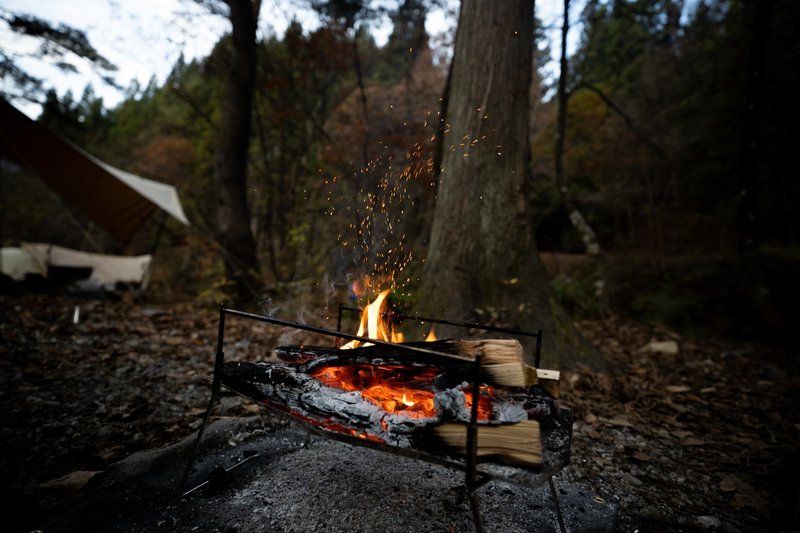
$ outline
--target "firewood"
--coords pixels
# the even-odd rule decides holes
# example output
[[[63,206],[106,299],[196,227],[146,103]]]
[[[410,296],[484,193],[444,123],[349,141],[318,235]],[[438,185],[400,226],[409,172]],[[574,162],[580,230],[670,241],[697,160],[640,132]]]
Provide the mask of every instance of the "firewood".
[[[522,363],[523,359],[523,349],[521,343],[515,339],[485,339],[483,340],[462,340],[454,341],[458,354],[475,358],[480,354],[482,358],[482,363],[488,365],[493,364]]]
[[[442,451],[464,453],[466,438],[466,424],[472,411],[465,400],[472,395],[456,388],[435,394],[436,413],[432,416],[411,416],[396,412],[389,413],[357,392],[350,392],[327,385],[302,371],[299,365],[236,362],[224,365],[222,382],[225,387],[248,398],[278,410],[321,430],[380,442],[388,445],[434,453]],[[493,419],[479,424],[477,447],[478,458],[494,460],[533,468],[541,463],[541,439],[538,422],[529,419],[523,400],[509,395],[496,395],[489,400],[503,405],[491,409]]]
[[[423,347],[427,349],[445,353],[454,353],[473,360],[480,353],[482,358],[482,378],[487,383],[508,387],[526,387],[539,384],[554,397],[558,397],[558,371],[537,369],[522,362],[522,345],[515,339],[488,339],[484,340],[446,340],[398,344],[393,347],[373,345],[343,350],[333,347],[301,346],[278,346],[273,352],[277,359],[291,363],[308,365],[308,368],[326,365],[342,365],[365,362],[385,362],[401,364],[421,364],[443,369],[443,373],[436,381],[443,386],[450,386],[473,379],[472,365],[462,360],[417,353],[404,350],[403,346]]]
[[[477,458],[494,459],[523,466],[540,466],[542,457],[540,427],[538,422],[534,420],[527,420],[513,424],[497,426],[479,426],[477,430]],[[445,423],[431,429],[431,433],[447,446],[452,448],[459,453],[465,454],[467,450],[467,425],[458,423]]]
[[[482,340],[441,340],[429,342],[419,342],[399,343],[392,346],[378,345],[371,345],[345,350],[333,347],[303,346],[282,346],[275,348],[274,355],[281,360],[293,363],[306,363],[315,358],[326,356],[339,352],[346,352],[352,356],[371,356],[398,357],[438,359],[433,355],[421,354],[404,349],[403,347],[421,348],[433,351],[460,356],[461,360],[474,360],[477,354],[481,354],[483,364],[521,363],[523,359],[523,349],[519,341],[515,339],[486,339]],[[446,355],[442,358],[447,359]]]
[[[556,370],[536,369],[539,387],[540,385],[552,398],[560,398],[560,388],[559,386],[560,372]]]

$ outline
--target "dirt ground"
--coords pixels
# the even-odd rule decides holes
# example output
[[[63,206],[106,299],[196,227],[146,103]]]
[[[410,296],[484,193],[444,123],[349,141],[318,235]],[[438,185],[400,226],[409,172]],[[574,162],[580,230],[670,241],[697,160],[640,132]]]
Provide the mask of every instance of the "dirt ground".
[[[562,399],[576,413],[572,465],[561,474],[565,481],[581,484],[620,504],[619,526],[621,531],[788,531],[800,529],[800,422],[797,361],[793,354],[778,353],[757,345],[684,338],[669,330],[612,317],[578,323],[579,328],[613,363],[611,371],[602,373],[577,368],[562,374]],[[134,452],[162,447],[188,435],[198,428],[208,400],[218,316],[215,311],[186,305],[155,306],[135,303],[69,298],[60,294],[0,295],[0,485],[9,510],[10,531],[30,531],[32,524],[87,492],[87,480]],[[233,319],[226,325],[226,358],[258,360],[286,331]],[[236,397],[225,396],[215,414],[216,419],[252,416],[259,408]]]

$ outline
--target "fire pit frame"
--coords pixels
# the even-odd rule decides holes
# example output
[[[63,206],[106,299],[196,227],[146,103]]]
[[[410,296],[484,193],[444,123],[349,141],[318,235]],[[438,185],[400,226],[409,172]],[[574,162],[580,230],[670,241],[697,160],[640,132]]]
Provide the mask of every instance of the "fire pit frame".
[[[224,338],[225,316],[230,315],[294,329],[335,337],[338,344],[342,339],[351,340],[402,349],[411,352],[470,361],[474,368],[472,390],[478,391],[481,379],[482,357],[479,353],[474,360],[448,353],[368,338],[341,332],[343,312],[361,313],[361,309],[348,307],[340,303],[338,307],[337,331],[297,322],[245,312],[227,307],[223,302],[220,307],[216,350],[210,400],[189,457],[178,488],[178,496],[183,497],[194,491],[183,492],[195,460],[214,405],[221,391],[224,362]],[[467,425],[466,454],[466,464],[427,454],[410,452],[403,449],[352,437],[325,432],[294,418],[305,428],[323,436],[349,443],[373,448],[438,464],[465,471],[465,484],[470,500],[476,531],[480,533],[484,532],[477,489],[494,477],[477,470],[478,401],[472,401],[470,421]],[[543,330],[539,329],[534,333],[475,323],[454,322],[441,319],[393,313],[392,319],[432,323],[537,338],[534,354],[535,365],[538,369],[540,362]],[[556,470],[543,474],[549,484],[561,532],[566,531],[558,497],[552,477]],[[288,414],[275,411],[284,416]]]

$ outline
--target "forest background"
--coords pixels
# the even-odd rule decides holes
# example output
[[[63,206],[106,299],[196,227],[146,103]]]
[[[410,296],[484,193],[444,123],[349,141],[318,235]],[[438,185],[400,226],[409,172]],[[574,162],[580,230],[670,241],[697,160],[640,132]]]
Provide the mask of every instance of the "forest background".
[[[800,10],[796,2],[591,0],[582,5],[580,43],[564,64],[563,160],[558,171],[559,96],[556,79],[542,73],[548,46],[538,25],[530,116],[532,179],[524,201],[533,206],[537,240],[559,301],[576,317],[598,317],[611,312],[668,325],[688,334],[754,340],[780,346],[792,345],[798,287],[798,185],[791,155],[797,143],[797,39]],[[397,299],[415,301],[430,234],[440,156],[441,111],[454,35],[428,36],[423,22],[432,2],[405,0],[378,12],[359,2],[309,2],[319,10],[321,25],[310,32],[295,21],[284,33],[258,41],[246,195],[262,285],[252,299],[280,306],[301,287],[312,287],[318,301],[367,277],[394,277]],[[116,243],[20,167],[3,164],[1,236],[4,246],[30,240],[107,253],[156,253],[156,265],[145,297],[151,301],[220,302],[231,289],[223,267],[227,252],[217,237],[217,190],[213,181],[214,150],[223,104],[223,74],[231,57],[231,37],[220,39],[207,58],[177,61],[165,82],[130,87],[126,99],[110,110],[90,87],[79,98],[37,85],[6,97],[32,98],[43,103],[39,121],[112,165],[177,186],[192,227],[188,230],[157,214],[129,243]],[[371,17],[389,14],[394,27],[385,46],[376,45],[367,23]],[[589,225],[599,246],[588,246],[569,218],[577,210]]]

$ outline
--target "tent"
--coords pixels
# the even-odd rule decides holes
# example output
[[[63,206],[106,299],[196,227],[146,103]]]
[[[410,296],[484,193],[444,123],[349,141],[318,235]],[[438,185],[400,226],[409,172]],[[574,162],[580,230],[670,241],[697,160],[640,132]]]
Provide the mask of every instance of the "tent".
[[[14,161],[40,176],[50,187],[96,222],[120,242],[126,242],[154,210],[161,209],[184,224],[189,225],[176,191],[173,186],[140,177],[116,168],[103,162],[29,118],[6,101],[0,97],[0,157]]]
[[[29,275],[38,275],[48,279],[54,283],[77,283],[86,288],[95,288],[113,292],[119,284],[145,289],[149,278],[153,255],[123,256],[90,253],[45,243],[22,243],[21,247],[5,247],[0,250],[0,265],[3,273],[15,281],[24,282]]]

